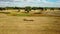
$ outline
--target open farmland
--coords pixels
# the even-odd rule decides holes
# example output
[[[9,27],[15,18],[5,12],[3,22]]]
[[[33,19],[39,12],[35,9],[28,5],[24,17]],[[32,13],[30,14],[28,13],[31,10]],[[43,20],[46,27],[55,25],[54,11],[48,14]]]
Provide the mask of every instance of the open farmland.
[[[60,17],[44,17],[46,16],[42,17],[43,16],[39,17],[29,17],[25,16],[27,17],[19,16],[7,16],[4,14],[0,14],[0,34],[60,34]],[[34,21],[24,21],[24,19],[29,19],[27,20],[31,19]]]

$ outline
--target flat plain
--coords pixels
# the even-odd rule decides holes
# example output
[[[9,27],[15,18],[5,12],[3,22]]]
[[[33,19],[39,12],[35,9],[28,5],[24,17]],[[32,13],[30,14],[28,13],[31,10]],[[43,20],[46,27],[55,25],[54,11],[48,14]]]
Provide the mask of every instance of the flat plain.
[[[31,17],[33,16],[30,17],[24,16],[26,17],[22,16],[7,16],[4,14],[0,14],[0,34],[60,34],[60,17],[50,17],[52,16],[48,17],[47,16],[45,17],[46,16],[42,16],[40,17],[41,16],[37,17],[36,16],[34,17],[35,16]],[[32,21],[24,21],[24,19],[30,20],[34,20]]]

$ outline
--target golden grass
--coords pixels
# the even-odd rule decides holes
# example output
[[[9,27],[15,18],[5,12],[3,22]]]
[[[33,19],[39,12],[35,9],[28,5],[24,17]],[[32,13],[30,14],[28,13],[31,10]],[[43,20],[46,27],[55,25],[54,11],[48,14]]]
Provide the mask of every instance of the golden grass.
[[[60,17],[33,17],[31,16],[32,17],[28,17],[26,16],[27,17],[17,16],[8,16],[4,14],[0,14],[0,34],[60,34]],[[35,21],[25,21],[22,19],[31,19]]]

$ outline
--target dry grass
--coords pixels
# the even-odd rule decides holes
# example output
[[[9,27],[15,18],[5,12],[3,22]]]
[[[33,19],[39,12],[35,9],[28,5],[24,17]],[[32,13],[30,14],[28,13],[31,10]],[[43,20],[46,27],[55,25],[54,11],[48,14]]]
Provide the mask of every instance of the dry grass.
[[[16,16],[8,16],[4,14],[0,14],[0,34],[60,34],[60,17],[31,17],[33,16],[29,17]],[[31,19],[35,21],[25,21],[22,19]]]

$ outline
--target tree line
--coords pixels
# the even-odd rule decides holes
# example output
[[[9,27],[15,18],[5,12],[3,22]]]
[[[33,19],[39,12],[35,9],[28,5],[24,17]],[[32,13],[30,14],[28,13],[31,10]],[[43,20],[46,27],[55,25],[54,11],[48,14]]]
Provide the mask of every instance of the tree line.
[[[40,9],[42,12],[45,8],[45,10],[49,9],[54,10],[55,8],[56,7],[32,7],[29,6],[25,7],[0,7],[1,12],[3,10],[13,9],[17,9],[19,13],[20,9],[25,9],[25,12],[26,10],[28,14],[30,12],[28,11]],[[58,9],[60,10],[60,8],[56,8]]]

